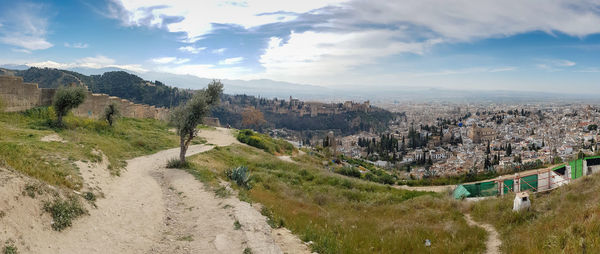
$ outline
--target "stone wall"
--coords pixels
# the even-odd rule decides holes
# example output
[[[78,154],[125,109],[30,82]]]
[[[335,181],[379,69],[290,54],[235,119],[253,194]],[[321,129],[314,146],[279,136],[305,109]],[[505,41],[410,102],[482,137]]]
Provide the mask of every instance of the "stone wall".
[[[38,84],[28,83],[24,83],[22,77],[6,76],[0,76],[0,100],[2,103],[4,111],[11,112],[23,111],[34,107],[51,105],[56,89],[38,88]],[[169,114],[169,110],[165,108],[157,108],[153,106],[137,104],[127,100],[103,94],[95,94],[88,91],[84,103],[77,108],[73,110],[74,115],[82,117],[101,118],[107,106],[112,103],[116,104],[122,116],[136,118],[152,118],[160,120],[168,120]]]
[[[28,83],[24,83],[22,77],[4,76],[0,76],[0,101],[2,101],[4,111],[9,112],[23,111],[41,105],[41,89],[39,89],[37,84]]]

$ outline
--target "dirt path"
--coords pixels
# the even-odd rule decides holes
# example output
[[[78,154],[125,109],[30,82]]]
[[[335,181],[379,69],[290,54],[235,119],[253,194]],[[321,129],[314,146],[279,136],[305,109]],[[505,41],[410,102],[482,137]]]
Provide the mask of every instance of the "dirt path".
[[[492,225],[481,223],[474,221],[470,215],[471,214],[465,214],[465,218],[467,222],[470,226],[477,226],[482,228],[488,232],[488,238],[486,242],[486,254],[499,254],[500,252],[500,247],[502,243],[500,239],[499,240],[499,235],[498,233]]]
[[[395,185],[394,188],[415,191],[423,191],[438,192],[440,193],[452,191],[456,186],[454,185],[433,186],[415,186],[399,185]]]
[[[74,221],[73,226],[61,232],[52,231],[46,214],[40,215],[38,204],[27,202],[15,202],[9,215],[16,217],[4,232],[20,240],[26,247],[20,249],[20,253],[242,253],[247,247],[254,253],[282,253],[282,249],[295,249],[297,246],[287,246],[283,243],[275,242],[271,229],[266,222],[266,218],[249,204],[240,201],[235,197],[217,198],[213,191],[206,190],[203,184],[185,171],[177,169],[168,169],[164,167],[168,159],[178,156],[179,149],[175,148],[129,160],[127,166],[120,177],[110,176],[105,164],[79,163],[81,174],[85,181],[85,187],[102,193],[106,196],[97,200],[97,209],[89,209],[89,216],[84,216]],[[200,134],[211,144],[223,146],[237,142],[229,130],[220,128],[215,131],[204,131]],[[189,147],[188,156],[210,150],[214,147],[210,145],[197,145]],[[17,196],[19,192],[18,187],[12,187]],[[299,241],[293,244],[301,245]]]

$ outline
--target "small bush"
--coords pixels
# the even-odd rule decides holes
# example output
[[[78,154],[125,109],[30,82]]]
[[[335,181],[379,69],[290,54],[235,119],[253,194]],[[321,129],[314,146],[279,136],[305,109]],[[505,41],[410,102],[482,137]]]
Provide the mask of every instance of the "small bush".
[[[359,178],[361,177],[361,172],[357,169],[354,167],[343,167],[334,171],[336,173],[352,177]]]
[[[250,174],[248,168],[245,166],[241,166],[236,168],[226,171],[226,175],[230,180],[235,181],[238,186],[243,187],[250,190],[251,186],[249,185],[250,179]]]
[[[25,188],[22,193],[24,195],[26,195],[32,198],[35,198],[36,194],[40,195],[43,194],[43,191],[40,185],[31,184],[27,184],[25,187]]]
[[[3,251],[4,254],[17,254],[18,252],[17,248],[12,241],[6,241],[5,244]]]
[[[57,231],[61,231],[67,227],[70,227],[72,224],[72,220],[82,215],[87,214],[87,211],[82,205],[76,197],[73,196],[66,200],[64,200],[59,198],[54,200],[53,202],[46,202],[44,205],[44,211],[50,213],[53,219],[52,228]]]
[[[220,198],[227,198],[231,194],[229,190],[226,189],[228,188],[222,187],[219,188],[215,190],[215,195]]]
[[[237,230],[241,229],[242,226],[238,220],[237,219],[234,223],[234,229]]]
[[[243,252],[243,254],[252,254],[253,253],[251,249],[252,248],[245,248]]]
[[[91,202],[95,202],[96,201],[96,197],[94,193],[90,192],[85,192],[83,196],[84,198],[85,199]]]
[[[176,158],[171,158],[173,159],[169,159],[167,163],[167,168],[177,168],[181,169],[186,168],[190,168],[190,164],[187,162],[183,162],[180,160]]]

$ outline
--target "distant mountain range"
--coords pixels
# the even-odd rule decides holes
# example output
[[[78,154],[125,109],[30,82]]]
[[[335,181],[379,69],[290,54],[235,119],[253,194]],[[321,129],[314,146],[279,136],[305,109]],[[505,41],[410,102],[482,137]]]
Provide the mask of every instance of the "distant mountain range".
[[[566,94],[547,92],[537,92],[497,90],[459,90],[424,87],[390,86],[380,86],[368,84],[360,87],[336,88],[276,81],[267,79],[251,80],[226,80],[222,80],[225,87],[225,94],[244,94],[268,98],[287,98],[291,96],[306,101],[314,100],[328,102],[339,102],[347,100],[362,101],[370,100],[374,104],[382,104],[410,102],[436,102],[469,103],[546,103],[552,102],[559,103],[600,103],[600,96],[592,94]],[[199,89],[205,86],[212,80],[191,75],[182,75],[149,71],[151,72],[138,73],[116,68],[93,69],[89,68],[73,68],[68,71],[90,76],[114,72],[126,72],[137,76],[143,79],[153,81],[160,81],[159,83],[186,89]],[[24,65],[9,65],[0,67],[22,71],[29,68]]]

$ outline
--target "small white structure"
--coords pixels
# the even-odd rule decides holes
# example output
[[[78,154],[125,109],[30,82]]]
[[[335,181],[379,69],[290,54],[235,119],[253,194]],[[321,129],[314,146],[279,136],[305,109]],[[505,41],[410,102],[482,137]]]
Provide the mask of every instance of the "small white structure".
[[[515,211],[527,210],[531,207],[531,203],[529,198],[529,194],[526,192],[520,192],[516,194],[513,204],[513,211],[517,212]]]

